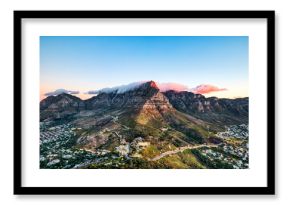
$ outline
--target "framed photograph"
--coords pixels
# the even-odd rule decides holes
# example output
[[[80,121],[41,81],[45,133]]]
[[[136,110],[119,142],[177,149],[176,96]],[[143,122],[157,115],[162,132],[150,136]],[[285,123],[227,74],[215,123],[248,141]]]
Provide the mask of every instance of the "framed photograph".
[[[14,194],[171,194],[275,194],[275,82],[274,56],[275,48],[275,11],[14,11]]]

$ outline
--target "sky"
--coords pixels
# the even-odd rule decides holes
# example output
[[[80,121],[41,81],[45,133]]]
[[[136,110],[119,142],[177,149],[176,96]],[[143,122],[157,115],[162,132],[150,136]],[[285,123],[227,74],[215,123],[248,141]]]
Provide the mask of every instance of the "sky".
[[[103,88],[124,85],[136,82],[153,80],[163,89],[176,88],[203,94],[208,97],[211,96],[231,98],[244,97],[248,96],[248,36],[40,36],[40,100],[51,94],[56,94],[61,91],[65,91],[84,99],[92,97],[88,92],[98,90]]]

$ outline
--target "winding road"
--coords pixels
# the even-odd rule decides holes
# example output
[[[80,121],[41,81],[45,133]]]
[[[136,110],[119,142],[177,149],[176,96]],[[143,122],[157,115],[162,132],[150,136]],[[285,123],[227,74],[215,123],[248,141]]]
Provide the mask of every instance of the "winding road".
[[[188,149],[196,149],[204,147],[210,148],[213,147],[218,147],[218,144],[203,144],[199,145],[191,145],[178,148],[174,150],[165,152],[151,159],[148,159],[148,161],[156,161],[164,157],[179,153],[180,152],[182,152]]]

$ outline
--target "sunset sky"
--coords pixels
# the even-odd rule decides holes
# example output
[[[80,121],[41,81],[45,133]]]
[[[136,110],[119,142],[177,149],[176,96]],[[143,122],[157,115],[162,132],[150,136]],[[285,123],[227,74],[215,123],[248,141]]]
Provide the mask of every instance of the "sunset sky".
[[[100,36],[82,36],[78,37],[70,36],[40,36],[40,100],[46,97],[45,93],[54,94],[54,90],[64,89],[81,98],[86,99],[92,97],[88,92],[98,90],[103,88],[129,84],[134,82],[154,80],[159,84],[162,89],[176,88],[178,90],[186,90],[203,94],[206,96],[212,96],[232,98],[248,96],[248,36],[232,36],[228,37],[216,36],[111,36],[104,37]]]

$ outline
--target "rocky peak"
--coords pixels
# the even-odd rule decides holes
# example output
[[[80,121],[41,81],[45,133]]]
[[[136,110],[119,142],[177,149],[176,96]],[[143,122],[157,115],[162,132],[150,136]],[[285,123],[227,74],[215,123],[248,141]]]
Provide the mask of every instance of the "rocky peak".
[[[40,117],[41,119],[54,118],[58,118],[77,113],[78,112],[85,109],[85,103],[79,98],[75,96],[70,95],[70,94],[63,93],[56,96],[50,96],[42,100],[40,103],[41,116]]]
[[[151,91],[155,91],[155,92],[159,91],[159,89],[157,85],[154,81],[150,81],[146,82],[139,86],[140,87],[136,90],[141,90],[146,92],[147,90],[147,92]]]
[[[56,96],[49,96],[41,101],[40,104],[40,109],[46,109],[50,107],[59,107],[63,108],[68,106],[77,107],[81,104],[83,104],[82,100],[79,98],[75,96],[70,95],[70,94],[63,93]]]
[[[157,108],[164,109],[172,107],[167,99],[159,90],[156,83],[153,81],[149,81],[142,84],[134,89],[121,93],[116,92],[112,93],[102,93],[86,101],[88,109],[95,109],[107,107],[116,108],[126,107],[129,108],[144,108],[148,109],[153,108]]]
[[[154,88],[159,90],[158,86],[157,86],[156,82],[152,81],[149,81],[148,83],[151,88]]]

